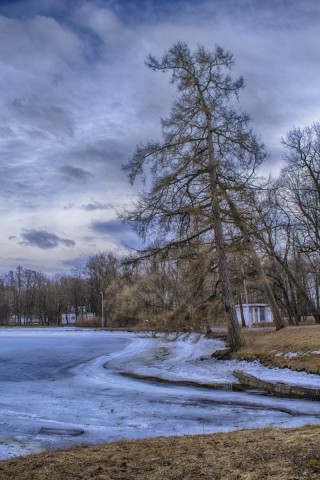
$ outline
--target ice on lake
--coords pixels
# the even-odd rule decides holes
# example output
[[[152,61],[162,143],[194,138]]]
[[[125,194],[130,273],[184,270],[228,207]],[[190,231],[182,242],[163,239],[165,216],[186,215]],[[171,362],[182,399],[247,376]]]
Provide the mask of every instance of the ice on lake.
[[[285,399],[241,392],[217,391],[178,385],[152,382],[134,379],[121,375],[123,371],[156,376],[172,380],[215,381],[233,381],[232,370],[236,368],[246,369],[250,373],[267,377],[289,375],[277,370],[271,372],[257,363],[237,362],[217,362],[212,359],[201,361],[199,357],[208,355],[222,346],[221,341],[207,339],[193,335],[176,339],[168,338],[139,337],[132,333],[84,330],[67,328],[43,329],[11,329],[0,330],[0,459],[45,450],[68,447],[77,444],[88,444],[108,442],[120,439],[165,435],[178,435],[227,431],[244,428],[259,428],[268,425],[288,427],[320,422],[320,402]],[[320,376],[290,372],[289,379],[304,384],[320,385]]]

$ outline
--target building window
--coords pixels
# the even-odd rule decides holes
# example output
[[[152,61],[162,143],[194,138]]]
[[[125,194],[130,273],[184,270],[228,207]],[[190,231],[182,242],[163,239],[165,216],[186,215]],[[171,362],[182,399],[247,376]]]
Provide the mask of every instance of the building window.
[[[266,314],[265,307],[263,306],[258,307],[260,308],[260,322],[265,322],[266,320]]]

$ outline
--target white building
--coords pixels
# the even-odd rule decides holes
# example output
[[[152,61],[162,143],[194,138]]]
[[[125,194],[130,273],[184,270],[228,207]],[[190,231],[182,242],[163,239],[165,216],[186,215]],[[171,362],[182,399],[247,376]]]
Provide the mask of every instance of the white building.
[[[266,304],[255,303],[253,304],[243,304],[243,312],[246,326],[247,325],[249,326],[255,323],[273,322],[273,317],[270,305]],[[241,324],[241,316],[240,305],[235,305],[238,321]]]
[[[75,313],[65,313],[61,314],[61,325],[71,325],[75,323],[76,323],[76,317]]]
[[[69,313],[65,313],[61,314],[61,325],[71,325],[76,323],[77,322],[77,318],[75,313],[73,312]],[[92,318],[95,316],[94,314],[90,312],[87,312],[83,314],[78,316],[79,319],[79,317]]]

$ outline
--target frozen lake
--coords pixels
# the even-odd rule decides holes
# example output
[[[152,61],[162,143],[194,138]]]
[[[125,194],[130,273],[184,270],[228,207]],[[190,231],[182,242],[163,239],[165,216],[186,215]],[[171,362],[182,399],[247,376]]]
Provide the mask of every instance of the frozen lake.
[[[211,390],[136,380],[119,374],[120,370],[144,372],[146,367],[162,372],[164,363],[171,354],[169,350],[147,339],[137,338],[134,334],[60,328],[54,329],[0,329],[0,459],[45,450],[67,447],[76,444],[102,443],[125,438],[134,438],[163,435],[176,435],[225,431],[243,428],[257,428],[269,425],[287,427],[320,422],[319,402],[275,398],[254,394]],[[192,358],[186,359],[175,351],[174,361],[166,368],[172,372],[174,363],[181,366],[181,373],[186,367],[191,378],[195,379],[199,362]],[[206,372],[213,368],[211,364],[206,364]],[[213,348],[207,341],[206,348]]]

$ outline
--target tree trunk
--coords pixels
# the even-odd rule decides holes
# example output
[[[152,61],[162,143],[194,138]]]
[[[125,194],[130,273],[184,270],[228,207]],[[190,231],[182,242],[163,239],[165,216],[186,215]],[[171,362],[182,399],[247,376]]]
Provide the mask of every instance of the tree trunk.
[[[242,301],[241,292],[239,295],[239,303],[241,319],[242,327],[246,327],[246,324],[244,314]]]
[[[233,298],[231,283],[229,273],[227,256],[225,251],[224,238],[223,232],[219,198],[217,184],[217,167],[214,156],[213,142],[210,123],[208,121],[208,154],[209,156],[208,161],[210,169],[210,184],[211,204],[213,219],[213,227],[217,252],[218,268],[222,294],[225,311],[228,324],[228,341],[231,351],[237,351],[245,342],[241,332],[241,328],[238,321]]]

